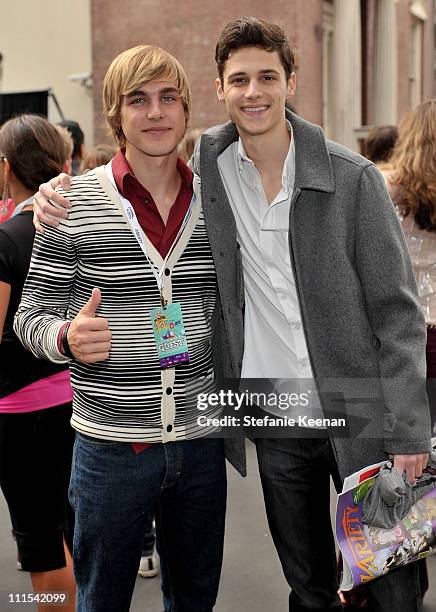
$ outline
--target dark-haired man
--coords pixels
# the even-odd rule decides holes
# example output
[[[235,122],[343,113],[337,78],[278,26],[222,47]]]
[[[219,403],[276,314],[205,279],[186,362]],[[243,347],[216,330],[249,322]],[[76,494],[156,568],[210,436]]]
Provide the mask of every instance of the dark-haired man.
[[[364,401],[346,415],[363,416],[371,422],[366,439],[333,438],[328,430],[323,437],[282,438],[257,440],[259,466],[270,528],[291,592],[288,606],[291,611],[340,609],[336,583],[334,542],[329,517],[329,474],[338,481],[355,470],[393,455],[396,468],[407,472],[411,480],[420,475],[428,456],[430,435],[425,394],[411,406],[408,394],[389,384],[389,377],[401,380],[425,378],[425,326],[417,300],[413,274],[399,224],[381,178],[371,163],[341,146],[325,140],[321,129],[284,110],[286,101],[294,95],[296,84],[292,55],[282,29],[258,19],[247,17],[226,25],[216,46],[218,100],[225,103],[231,122],[207,131],[196,148],[193,166],[202,178],[205,217],[211,244],[220,237],[222,250],[230,255],[237,239],[241,250],[245,288],[245,327],[242,378],[316,379],[319,387],[323,379],[345,379],[341,391],[346,392],[346,378],[376,379],[385,406]],[[419,590],[416,567],[408,567],[369,586],[371,610],[419,610]],[[412,407],[416,413],[403,440],[389,433],[386,421],[403,419]],[[328,409],[321,395],[324,412]]]
[[[62,120],[58,125],[67,129],[71,136],[73,140],[74,146],[72,156],[72,175],[75,176],[79,174],[80,169],[80,165],[84,157],[85,153],[84,138],[84,134],[78,122],[71,120]]]
[[[269,524],[290,588],[289,609],[293,611],[340,609],[335,571],[335,552],[329,514],[329,480],[331,473],[336,480],[366,465],[393,455],[396,468],[407,472],[411,480],[420,475],[430,447],[430,432],[426,422],[427,404],[424,396],[412,402],[406,390],[389,383],[389,379],[425,378],[425,329],[417,298],[413,274],[401,230],[381,178],[370,162],[334,143],[326,141],[321,129],[285,111],[285,101],[294,95],[296,83],[292,54],[281,28],[247,16],[227,25],[217,43],[216,58],[218,67],[217,96],[226,106],[231,122],[208,130],[197,146],[193,162],[194,171],[201,176],[205,222],[217,272],[220,294],[229,296],[229,287],[235,286],[241,271],[233,265],[241,253],[245,286],[245,349],[241,369],[244,378],[318,379],[331,378],[342,380],[353,379],[375,379],[378,393],[383,396],[384,410],[375,401],[345,406],[355,416],[364,416],[370,421],[365,439],[332,438],[328,430],[322,438],[258,439],[257,450]],[[369,587],[372,610],[419,611],[419,589],[415,566],[402,569]],[[388,432],[391,425],[413,407],[415,417],[403,439]],[[228,301],[222,315],[226,322],[242,304]]]

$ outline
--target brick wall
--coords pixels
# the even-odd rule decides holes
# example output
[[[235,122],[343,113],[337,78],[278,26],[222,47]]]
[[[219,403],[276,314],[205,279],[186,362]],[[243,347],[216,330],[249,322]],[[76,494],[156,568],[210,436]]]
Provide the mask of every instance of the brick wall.
[[[222,29],[227,22],[247,14],[263,18],[283,26],[289,37],[290,44],[297,48],[297,92],[293,101],[299,114],[311,121],[321,124],[322,112],[322,0],[236,0],[204,1],[184,0],[126,0],[121,4],[112,0],[91,0],[93,73],[94,124],[95,142],[107,141],[108,135],[101,113],[101,90],[103,77],[111,61],[118,53],[134,45],[148,43],[159,45],[174,54],[183,64],[191,84],[193,95],[193,110],[191,122],[192,127],[205,127],[226,121],[225,108],[216,99],[214,82],[216,75],[214,59],[215,43]],[[409,107],[410,31],[410,0],[397,0],[398,50],[398,119]],[[373,36],[376,0],[366,0],[369,28],[367,39],[367,80],[366,84],[367,120],[371,122]],[[431,63],[434,40],[432,29],[432,0],[426,0],[430,18],[425,26],[424,54],[425,58],[424,96],[429,98],[434,87]]]
[[[105,0],[92,0],[91,5],[92,30],[94,120],[95,143],[109,139],[101,111],[101,94],[103,77],[111,61],[117,54],[130,47],[146,43],[159,45],[173,54],[180,60],[186,71],[192,87],[193,97],[192,127],[205,127],[226,121],[225,108],[216,99],[214,82],[216,75],[214,55],[216,41],[225,24],[243,15],[253,15],[279,24],[288,33],[291,45],[297,47],[299,60],[297,93],[294,102],[299,113],[306,118],[319,123],[321,119],[321,0],[271,0],[267,3],[263,0],[223,0],[216,2],[186,0],[182,2],[174,0],[126,0],[122,3]]]

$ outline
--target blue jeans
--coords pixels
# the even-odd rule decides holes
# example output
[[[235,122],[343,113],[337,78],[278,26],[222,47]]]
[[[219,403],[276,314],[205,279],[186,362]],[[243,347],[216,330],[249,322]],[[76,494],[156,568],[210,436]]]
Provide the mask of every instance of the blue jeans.
[[[211,612],[217,596],[222,561],[226,498],[226,479],[223,440],[205,439],[153,445],[137,455],[130,444],[99,440],[78,434],[75,443],[70,491],[70,500],[76,512],[76,524],[73,549],[74,567],[78,590],[78,612],[128,612],[141,555],[141,550],[147,519],[155,512],[158,550],[161,558],[162,586],[165,610],[173,612]]]

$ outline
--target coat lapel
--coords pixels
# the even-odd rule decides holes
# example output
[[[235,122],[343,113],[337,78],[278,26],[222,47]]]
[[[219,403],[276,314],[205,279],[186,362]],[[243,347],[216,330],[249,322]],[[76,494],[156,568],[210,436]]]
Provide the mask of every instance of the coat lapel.
[[[218,247],[222,252],[232,250],[236,243],[236,224],[219,171],[217,160],[220,153],[232,142],[239,137],[233,124],[229,123],[215,131],[211,131],[202,136],[202,141],[200,163],[200,174],[202,181],[203,209],[209,240],[213,251]]]
[[[295,189],[310,189],[319,191],[330,192],[334,192],[334,184],[333,171],[329,154],[324,134],[319,126],[310,123],[293,113],[287,111],[287,117],[291,122],[295,145],[296,159],[295,182]]]

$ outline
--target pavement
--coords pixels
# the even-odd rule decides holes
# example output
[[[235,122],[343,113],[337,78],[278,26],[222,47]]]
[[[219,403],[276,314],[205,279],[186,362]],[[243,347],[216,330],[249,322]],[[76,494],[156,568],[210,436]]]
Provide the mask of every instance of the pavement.
[[[249,476],[245,479],[240,478],[232,468],[228,468],[229,486],[229,497],[223,571],[218,599],[215,612],[287,612],[288,588],[282,572],[267,525],[257,467],[254,446],[247,442]],[[4,498],[0,494],[0,612],[34,612],[33,604],[8,604],[7,593],[27,593],[32,591],[30,577],[27,573],[17,571],[15,567],[16,553],[15,546],[10,534],[10,521]],[[137,577],[131,608],[131,612],[160,612],[162,608],[159,576],[150,580]],[[430,589],[426,596],[423,612],[436,612],[436,554],[428,560],[430,580]],[[332,495],[332,509],[336,503]]]

